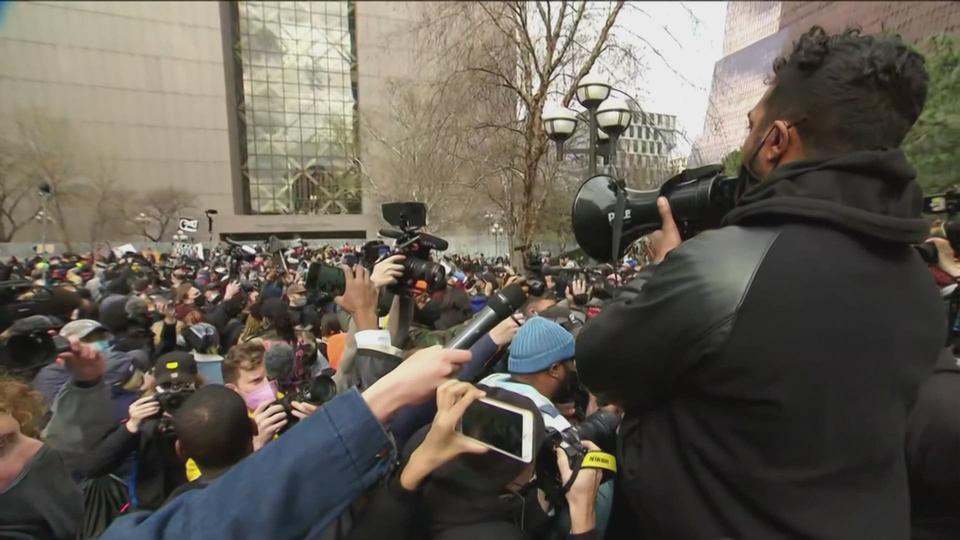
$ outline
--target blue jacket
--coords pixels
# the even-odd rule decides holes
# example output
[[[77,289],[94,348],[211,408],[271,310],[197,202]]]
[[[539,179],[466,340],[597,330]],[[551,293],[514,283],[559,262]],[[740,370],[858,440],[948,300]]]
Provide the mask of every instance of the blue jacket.
[[[301,538],[323,530],[360,494],[388,472],[395,455],[395,450],[386,433],[356,389],[337,397],[275,441],[243,460],[205,489],[189,491],[175,498],[154,513],[140,512],[118,519],[104,534],[101,540],[128,539],[253,538],[287,539]]]

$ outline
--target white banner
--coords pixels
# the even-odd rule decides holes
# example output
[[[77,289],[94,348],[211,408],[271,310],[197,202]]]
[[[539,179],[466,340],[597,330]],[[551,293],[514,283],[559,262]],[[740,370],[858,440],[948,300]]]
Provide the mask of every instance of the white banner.
[[[185,232],[197,232],[199,225],[199,220],[195,219],[179,218],[178,225],[180,231]]]
[[[125,254],[130,253],[137,254],[137,249],[130,243],[119,246],[113,250],[115,254],[118,258],[122,258]]]

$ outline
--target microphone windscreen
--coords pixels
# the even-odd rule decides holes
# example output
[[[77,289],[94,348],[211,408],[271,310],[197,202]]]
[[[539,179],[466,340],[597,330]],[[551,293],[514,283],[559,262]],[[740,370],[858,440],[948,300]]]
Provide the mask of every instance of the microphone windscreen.
[[[264,355],[264,362],[268,378],[275,380],[287,380],[291,377],[294,364],[295,356],[293,348],[288,344],[280,342],[281,343],[273,343],[266,351]]]
[[[504,288],[492,297],[487,304],[495,313],[504,318],[516,311],[522,306],[526,299],[526,295],[521,286],[515,284]]]

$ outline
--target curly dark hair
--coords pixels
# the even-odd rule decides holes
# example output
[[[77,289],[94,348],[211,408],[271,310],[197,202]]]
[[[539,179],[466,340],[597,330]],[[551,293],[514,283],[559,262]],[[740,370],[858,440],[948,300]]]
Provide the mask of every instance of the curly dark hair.
[[[780,118],[802,123],[796,126],[811,157],[822,157],[861,150],[898,148],[922,111],[927,95],[928,77],[923,56],[911,48],[895,35],[862,36],[859,28],[850,28],[839,34],[829,35],[820,26],[814,26],[796,41],[791,52],[774,60],[772,86],[766,104],[766,120]]]
[[[44,413],[43,399],[40,393],[24,382],[5,376],[0,376],[0,412],[9,414],[19,423],[21,433],[29,437],[40,438],[40,423]]]

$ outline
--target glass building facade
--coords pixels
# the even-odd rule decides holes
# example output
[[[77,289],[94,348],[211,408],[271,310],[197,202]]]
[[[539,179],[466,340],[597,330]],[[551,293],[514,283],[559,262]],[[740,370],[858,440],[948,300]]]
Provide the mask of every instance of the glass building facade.
[[[357,157],[357,92],[354,3],[345,1],[313,2],[279,2],[245,1],[234,4],[235,57],[241,165],[245,212],[253,214],[356,214],[361,212],[361,187]]]

